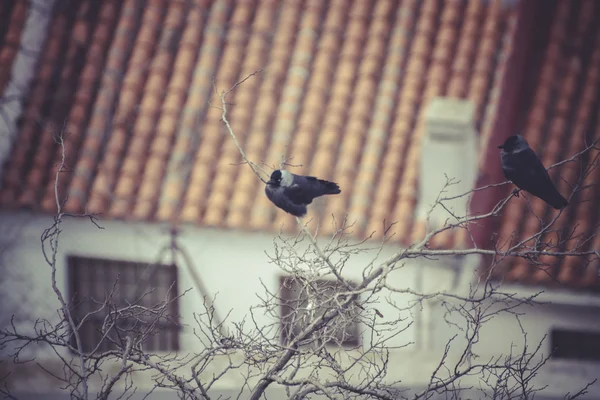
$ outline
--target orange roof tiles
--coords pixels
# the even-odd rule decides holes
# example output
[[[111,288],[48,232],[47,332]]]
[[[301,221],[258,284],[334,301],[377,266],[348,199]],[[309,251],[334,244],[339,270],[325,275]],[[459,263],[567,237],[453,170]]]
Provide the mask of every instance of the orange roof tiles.
[[[128,87],[119,88],[123,79],[125,58],[133,43],[135,24],[134,17],[137,11],[134,0],[124,1],[121,7],[119,21],[111,38],[107,37],[97,44],[104,47],[109,46],[102,77],[98,77],[100,84],[88,122],[85,128],[86,132],[79,147],[79,155],[75,158],[73,175],[67,190],[68,195],[65,205],[65,210],[72,213],[81,212],[97,212],[106,210],[112,188],[112,180],[118,168],[122,151],[126,141],[124,127],[128,123],[123,116],[123,111],[119,112],[116,108],[121,108],[128,98]],[[99,24],[105,23],[110,24],[112,19],[99,20]],[[90,197],[90,189],[92,185],[95,189]],[[119,98],[122,89],[123,96]],[[104,159],[99,159],[103,153]],[[118,100],[120,105],[115,104]]]
[[[29,11],[29,2],[14,0],[4,0],[0,6],[0,67],[0,92],[4,90],[10,79],[11,67],[14,59],[19,49],[21,34],[25,25],[28,9]]]
[[[263,69],[229,95],[228,118],[249,158],[269,170],[287,156],[290,164],[302,164],[293,171],[338,181],[343,193],[317,200],[309,209],[308,219],[321,222],[321,234],[332,234],[331,214],[339,224],[347,213],[355,235],[381,237],[384,227],[395,221],[395,240],[406,243],[423,238],[426,226],[413,213],[417,203],[423,117],[430,98],[439,95],[472,100],[476,106],[477,126],[481,132],[482,167],[491,153],[487,146],[495,139],[506,106],[503,101],[521,43],[515,37],[523,18],[519,11],[523,2],[446,0],[306,1],[160,0],[108,2],[85,0],[53,16],[17,140],[1,182],[0,204],[5,207],[25,206],[50,213],[55,209],[53,177],[62,153],[51,135],[64,124],[68,170],[63,173],[58,187],[66,212],[95,212],[107,218],[185,223],[241,229],[296,230],[295,220],[274,207],[264,195],[262,185],[247,166],[238,164],[242,158],[222,123],[213,85],[223,91],[253,71]],[[534,102],[527,117],[526,134],[532,146],[546,145],[545,162],[557,160],[569,113],[577,112],[577,121],[588,121],[594,113],[595,84],[581,92],[581,79],[597,83],[599,71],[570,59],[562,64],[560,42],[569,34],[580,47],[586,42],[595,4],[573,7],[569,1],[560,1]],[[465,230],[453,230],[433,238],[432,247],[460,245],[471,239]],[[505,236],[521,229],[518,218],[506,217],[500,231]],[[578,9],[579,29],[572,33],[567,28],[571,9]],[[522,199],[510,203],[508,213],[523,217]],[[568,218],[584,218],[595,211],[584,206]],[[567,261],[561,276],[570,278],[578,268]],[[518,265],[509,268],[509,276],[517,276],[528,269]],[[554,91],[565,92],[560,102],[552,102]],[[16,5],[12,6],[12,15],[23,15]],[[574,129],[584,131],[589,124],[583,122]],[[572,142],[567,150],[574,150],[579,143]],[[10,51],[1,46],[0,57]],[[20,25],[16,16],[10,26]]]
[[[31,164],[39,148],[40,155],[36,158],[45,157],[53,147],[52,135],[50,138],[50,148],[38,147],[39,141],[48,139],[41,139],[42,135],[39,129],[42,119],[48,125],[56,121],[51,118],[47,111],[50,101],[48,94],[53,92],[53,86],[54,74],[60,60],[61,44],[68,33],[69,20],[67,14],[61,13],[53,18],[48,29],[48,38],[38,61],[37,73],[28,97],[19,131],[18,139],[13,146],[10,159],[3,174],[2,191],[0,195],[0,202],[7,205],[13,204],[37,206],[39,186],[31,188],[25,187],[25,182],[36,180],[38,176],[46,175],[46,166],[41,165],[42,170],[32,170]],[[62,127],[63,121],[60,121],[56,127]],[[23,196],[24,190],[27,190],[27,196]],[[55,210],[55,206],[49,210]]]

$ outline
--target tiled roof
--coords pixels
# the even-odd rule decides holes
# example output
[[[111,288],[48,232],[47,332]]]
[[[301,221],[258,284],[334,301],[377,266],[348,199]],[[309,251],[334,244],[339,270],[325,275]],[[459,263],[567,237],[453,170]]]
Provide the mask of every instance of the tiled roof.
[[[310,207],[309,219],[348,214],[359,237],[381,228],[382,221],[397,221],[397,238],[408,242],[420,223],[412,217],[416,201],[420,140],[423,133],[423,113],[429,99],[438,94],[471,99],[477,104],[477,121],[486,136],[496,96],[503,64],[509,51],[515,20],[515,8],[504,8],[501,1],[348,1],[189,1],[63,1],[52,21],[17,141],[3,178],[0,200],[4,207],[20,206],[51,212],[54,208],[54,172],[61,153],[51,134],[65,125],[69,172],[62,175],[59,190],[67,211],[100,213],[106,218],[167,221],[246,229],[296,230],[294,219],[269,204],[257,179],[246,166],[235,165],[241,157],[220,122],[220,111],[210,107],[213,75],[220,90],[261,67],[265,70],[240,86],[229,98],[231,125],[251,159],[275,166],[283,156],[293,156],[292,163],[304,165],[293,171],[336,180],[344,190]],[[325,222],[322,233],[331,233],[331,225]]]
[[[16,0],[3,0],[0,4],[0,93],[2,93],[10,77],[11,67],[14,59],[19,49],[19,44],[21,35],[26,19],[29,6],[29,2]]]
[[[570,157],[585,147],[585,143],[600,138],[600,123],[598,119],[600,108],[600,32],[595,19],[600,13],[600,2],[588,1],[559,1],[558,6],[551,19],[547,42],[539,48],[540,55],[538,68],[532,68],[530,79],[535,85],[527,107],[521,117],[525,121],[522,132],[533,149],[540,155],[544,165],[548,166]],[[600,248],[600,234],[590,241],[583,240],[600,231],[600,209],[597,204],[600,197],[600,168],[595,168],[586,178],[583,185],[584,189],[574,195],[569,205],[554,224],[558,231],[543,235],[540,243],[549,243],[556,250],[578,249],[584,251]],[[512,281],[534,284],[564,285],[600,289],[598,262],[589,263],[582,257],[555,258],[546,256],[536,260],[543,265],[536,265],[524,259],[517,259],[503,265],[495,271],[496,276]],[[531,196],[522,196],[509,202],[497,232],[500,237],[507,241],[504,247],[517,243],[539,231],[542,227],[559,213],[539,199]],[[567,163],[549,172],[563,196],[570,195],[572,188],[580,176],[582,165],[591,162],[596,153],[592,152],[583,158],[584,164]],[[531,240],[525,244],[531,247],[535,241]],[[573,239],[565,241],[571,234]],[[544,29],[542,24],[537,29]]]
[[[64,126],[69,171],[61,174],[59,193],[66,211],[100,213],[103,218],[172,222],[250,230],[296,230],[295,221],[269,203],[257,178],[247,166],[238,164],[241,157],[222,124],[220,110],[210,107],[209,101],[215,102],[212,80],[223,90],[255,70],[264,69],[230,94],[229,120],[249,158],[273,166],[284,156],[303,166],[292,171],[338,181],[343,194],[320,199],[311,205],[308,217],[328,221],[331,214],[339,221],[347,212],[355,235],[361,238],[373,232],[381,238],[383,222],[397,221],[395,239],[406,244],[423,236],[426,224],[415,218],[418,188],[418,170],[426,105],[434,95],[473,100],[476,107],[476,124],[480,133],[481,161],[482,181],[503,179],[487,162],[497,156],[497,144],[508,134],[506,120],[527,120],[523,133],[548,165],[582,145],[568,135],[595,129],[598,84],[596,32],[591,21],[600,5],[591,0],[556,0],[550,26],[552,39],[536,65],[542,66],[538,80],[533,69],[526,82],[536,82],[528,107],[522,107],[515,77],[524,39],[522,5],[537,3],[496,0],[331,0],[236,1],[220,0],[62,0],[53,16],[14,147],[2,178],[0,205],[52,212],[55,207],[53,179],[61,152],[52,134]],[[526,212],[523,196],[511,201],[497,230],[500,235],[524,234],[537,227],[535,218]],[[593,269],[581,267],[574,258],[554,263],[550,272],[564,282],[578,286],[594,286]],[[563,220],[585,233],[597,228],[600,216],[592,202],[568,208]],[[548,274],[522,262],[505,266],[506,279],[546,283]],[[465,229],[434,236],[432,247],[448,247],[466,242]],[[590,51],[590,57],[563,52],[568,46]],[[12,4],[12,16],[24,2],[0,2],[0,17],[7,4]],[[533,199],[532,208],[539,214],[554,213]],[[330,234],[333,226],[323,223],[320,232]],[[564,168],[551,172],[572,178]],[[537,2],[539,7],[549,10],[548,2]],[[20,20],[10,17],[10,27]],[[523,115],[511,114],[523,108]]]

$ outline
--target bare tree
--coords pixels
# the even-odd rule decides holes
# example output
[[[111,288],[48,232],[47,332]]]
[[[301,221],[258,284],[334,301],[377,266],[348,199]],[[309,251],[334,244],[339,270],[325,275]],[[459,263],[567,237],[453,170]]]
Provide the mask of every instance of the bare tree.
[[[150,307],[140,300],[148,293],[142,293],[127,304],[116,304],[113,291],[96,302],[94,310],[77,319],[72,312],[77,305],[62,293],[55,276],[62,221],[69,217],[88,218],[97,225],[94,215],[71,215],[64,213],[57,190],[55,223],[42,233],[41,244],[46,262],[52,273],[50,284],[60,303],[59,322],[38,319],[30,332],[21,332],[14,323],[0,331],[0,348],[11,357],[11,364],[35,362],[23,356],[28,348],[43,344],[52,350],[62,369],[45,369],[74,399],[126,397],[143,388],[136,383],[137,374],[150,374],[154,383],[149,393],[159,388],[172,390],[181,398],[213,398],[218,383],[224,381],[238,382],[236,398],[261,399],[274,387],[282,389],[290,400],[318,396],[334,399],[427,399],[440,396],[459,399],[464,389],[477,390],[481,398],[502,399],[532,399],[541,389],[533,380],[551,355],[543,352],[542,342],[531,343],[521,321],[522,306],[535,306],[538,294],[522,297],[502,290],[501,282],[491,279],[490,273],[506,258],[520,257],[542,265],[547,257],[577,257],[591,262],[600,259],[598,251],[564,246],[568,238],[559,243],[547,239],[548,235],[560,228],[557,223],[560,213],[533,235],[502,250],[500,244],[493,250],[478,248],[436,250],[429,247],[430,240],[448,229],[465,229],[501,213],[514,194],[503,199],[488,212],[480,215],[455,215],[444,204],[457,197],[444,197],[443,190],[433,206],[446,208],[449,218],[442,226],[427,233],[423,239],[381,261],[381,255],[390,238],[390,226],[384,227],[385,239],[379,242],[369,238],[358,243],[350,236],[351,224],[339,220],[336,232],[325,242],[300,219],[298,235],[277,235],[269,259],[285,276],[278,291],[264,283],[259,303],[253,306],[244,320],[235,321],[217,314],[218,298],[205,298],[203,310],[195,315],[195,333],[200,350],[166,354],[148,351],[144,344],[160,330],[162,320],[174,321],[175,315],[169,315],[169,305],[179,296],[168,296],[161,302]],[[441,305],[443,322],[455,333],[445,344],[424,388],[408,388],[402,377],[395,377],[391,363],[394,352],[415,345],[411,341],[399,339],[414,323],[415,315],[424,304],[434,301]],[[391,277],[416,259],[437,258],[449,259],[475,254],[489,257],[488,274],[480,274],[465,293],[450,291],[429,292],[398,286]],[[522,343],[515,343],[514,351],[486,358],[479,355],[477,348],[485,325],[500,315],[509,315],[521,325]],[[571,198],[583,188],[592,171],[598,166],[599,149],[595,141],[555,166],[565,163],[581,163],[579,180],[571,189]],[[256,71],[226,91],[215,91],[224,124],[244,160],[263,183],[266,173],[260,165],[247,158],[229,123],[227,97]],[[97,346],[85,349],[78,332],[93,315],[103,315]],[[192,261],[178,240],[179,231],[174,229],[166,249],[189,265]],[[372,253],[372,259],[362,266],[359,279],[348,279],[347,270],[356,256]],[[3,374],[5,396],[10,396],[10,375]],[[256,315],[267,315],[271,323],[259,323]],[[60,132],[55,138],[64,151],[64,135]],[[65,157],[63,151],[63,163],[56,175],[55,185],[57,189]],[[567,398],[576,398],[586,393],[588,386]],[[394,315],[380,312],[384,302]],[[475,191],[486,190],[492,185],[461,194],[468,197]],[[396,301],[403,296],[409,298],[407,302]]]

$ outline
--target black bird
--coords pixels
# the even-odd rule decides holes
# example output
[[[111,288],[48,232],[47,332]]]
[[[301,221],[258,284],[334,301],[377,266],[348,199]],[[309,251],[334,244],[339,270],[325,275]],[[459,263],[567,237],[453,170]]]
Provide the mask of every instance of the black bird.
[[[511,181],[518,187],[545,201],[556,209],[561,209],[567,206],[568,202],[558,191],[551,180],[549,174],[536,154],[529,146],[524,137],[520,135],[507,137],[503,145],[497,147],[501,149],[501,163],[504,176]]]
[[[296,175],[284,170],[275,170],[271,175],[269,180],[266,185],[265,192],[270,201],[278,207],[288,213],[297,217],[303,217],[307,212],[307,205],[311,203],[314,198],[324,195],[338,194],[342,192],[336,183],[309,176]]]

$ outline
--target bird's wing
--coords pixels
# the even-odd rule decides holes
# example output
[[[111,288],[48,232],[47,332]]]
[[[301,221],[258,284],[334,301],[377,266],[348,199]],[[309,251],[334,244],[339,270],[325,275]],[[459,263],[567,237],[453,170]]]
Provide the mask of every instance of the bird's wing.
[[[341,192],[339,186],[335,183],[324,180],[311,176],[293,175],[293,180],[292,185],[284,188],[286,196],[288,196],[295,204],[310,204],[314,198],[328,194],[337,194]]]
[[[286,195],[290,200],[296,204],[310,204],[315,196],[316,198],[314,191],[312,190],[312,186],[306,185],[302,185],[295,183],[294,184],[284,189]]]
[[[532,165],[530,174],[543,182],[553,184],[549,175],[546,169],[539,158],[532,149],[528,149],[524,152],[529,160],[529,164]]]
[[[510,166],[504,166],[505,176],[521,188],[526,190],[534,195],[545,199],[548,194],[554,195],[554,191],[558,193],[546,169],[539,158],[531,148],[518,153],[516,157],[511,158]]]
[[[268,186],[264,189],[267,196],[276,206],[290,214],[300,217],[306,214],[307,210],[306,206],[303,204],[296,203],[292,201],[285,192],[285,190],[277,189],[270,189]]]
[[[286,194],[292,201],[298,204],[310,204],[314,198],[324,195],[326,191],[322,181],[315,177],[311,176],[294,175],[293,185],[285,188]]]

